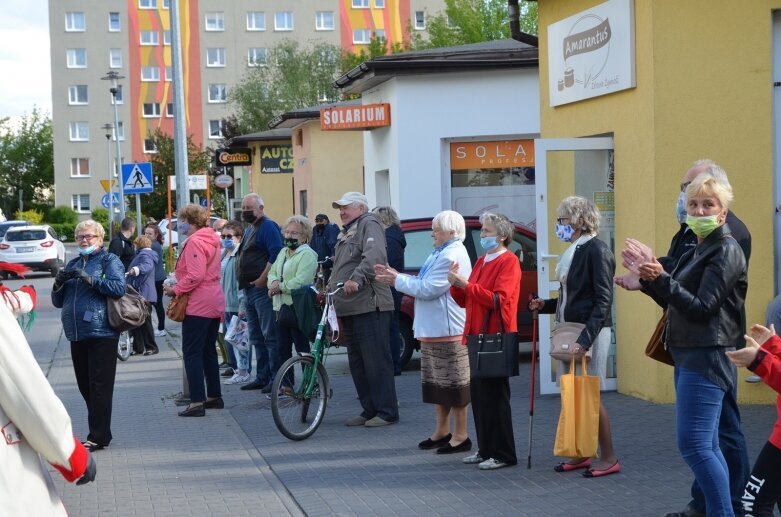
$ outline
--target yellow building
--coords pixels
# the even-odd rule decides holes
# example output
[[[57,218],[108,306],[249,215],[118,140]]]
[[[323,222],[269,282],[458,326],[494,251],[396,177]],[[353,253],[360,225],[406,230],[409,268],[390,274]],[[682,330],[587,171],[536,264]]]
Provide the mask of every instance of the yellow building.
[[[626,237],[634,237],[653,246],[658,255],[664,255],[677,228],[674,208],[682,176],[695,160],[710,157],[725,168],[736,193],[732,209],[748,227],[753,238],[746,309],[748,324],[765,321],[765,307],[778,291],[778,217],[773,208],[779,203],[779,136],[773,132],[781,121],[775,101],[779,92],[781,33],[780,1],[763,0],[738,4],[724,0],[695,1],[659,0],[539,0],[541,139],[536,147],[538,179],[547,178],[548,210],[555,210],[558,198],[572,192],[592,196],[608,214],[615,254],[619,253]],[[643,350],[661,312],[649,297],[616,289],[617,384],[619,392],[666,403],[674,399],[671,368],[644,357]],[[741,402],[768,402],[775,396],[765,385],[740,383],[739,392]],[[617,275],[625,273],[618,259]],[[613,58],[625,59],[625,63],[612,63]],[[562,251],[551,244],[551,253]]]

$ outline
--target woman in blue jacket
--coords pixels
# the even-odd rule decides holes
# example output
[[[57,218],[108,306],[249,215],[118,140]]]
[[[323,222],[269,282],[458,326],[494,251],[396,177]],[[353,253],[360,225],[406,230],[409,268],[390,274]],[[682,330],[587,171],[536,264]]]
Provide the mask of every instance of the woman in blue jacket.
[[[103,247],[105,233],[102,225],[92,220],[85,220],[76,225],[75,236],[79,256],[69,262],[56,276],[51,296],[54,307],[62,308],[61,319],[64,332],[71,345],[71,355],[78,387],[87,405],[89,433],[84,445],[91,452],[102,449],[109,445],[112,438],[110,427],[119,333],[108,324],[107,297],[120,298],[125,292],[124,266],[117,256],[108,253]]]

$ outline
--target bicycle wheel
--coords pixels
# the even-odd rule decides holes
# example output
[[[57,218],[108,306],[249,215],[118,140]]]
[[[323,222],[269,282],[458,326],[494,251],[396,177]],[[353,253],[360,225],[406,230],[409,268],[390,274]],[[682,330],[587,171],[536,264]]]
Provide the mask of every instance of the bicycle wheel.
[[[129,332],[126,331],[121,333],[119,339],[118,343],[117,356],[121,361],[126,361],[130,356],[133,348],[132,339]]]
[[[314,360],[311,356],[296,356],[288,360],[282,365],[277,373],[272,388],[271,397],[271,404],[273,419],[279,431],[287,438],[298,441],[306,439],[314,433],[322,421],[326,410],[328,396],[330,391],[328,377],[324,367],[320,363],[315,369]]]

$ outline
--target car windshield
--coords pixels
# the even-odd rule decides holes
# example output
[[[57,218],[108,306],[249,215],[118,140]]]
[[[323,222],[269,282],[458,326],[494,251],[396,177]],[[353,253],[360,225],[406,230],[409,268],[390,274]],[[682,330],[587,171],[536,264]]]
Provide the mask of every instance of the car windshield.
[[[47,234],[45,230],[24,230],[20,231],[12,231],[7,233],[5,237],[7,242],[19,242],[23,241],[44,240]]]

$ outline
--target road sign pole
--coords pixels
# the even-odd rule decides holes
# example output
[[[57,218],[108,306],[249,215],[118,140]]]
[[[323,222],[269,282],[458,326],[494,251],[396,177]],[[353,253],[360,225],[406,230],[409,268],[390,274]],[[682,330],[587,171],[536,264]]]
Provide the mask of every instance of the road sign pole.
[[[135,201],[137,220],[137,236],[143,234],[141,207],[140,194],[135,194]]]

